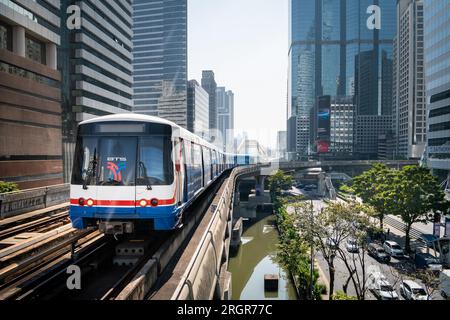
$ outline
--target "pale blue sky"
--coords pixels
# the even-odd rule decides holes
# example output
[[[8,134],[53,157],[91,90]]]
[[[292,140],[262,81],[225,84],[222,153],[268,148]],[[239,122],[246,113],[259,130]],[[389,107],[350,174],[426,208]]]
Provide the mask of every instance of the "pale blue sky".
[[[213,69],[219,86],[225,86],[235,92],[235,127],[239,130],[246,129],[252,137],[256,135],[262,143],[276,146],[276,131],[285,130],[286,118],[288,47],[288,0],[188,0],[188,28],[189,66],[188,75],[189,79],[197,79],[200,83],[202,70]]]

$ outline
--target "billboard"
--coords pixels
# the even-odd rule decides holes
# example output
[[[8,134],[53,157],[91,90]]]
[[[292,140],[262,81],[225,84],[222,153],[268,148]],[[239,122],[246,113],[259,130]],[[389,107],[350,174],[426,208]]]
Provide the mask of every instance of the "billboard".
[[[330,145],[329,141],[317,141],[317,153],[328,153],[329,151]]]
[[[318,98],[317,105],[317,138],[316,142],[317,146],[317,153],[328,153],[330,145],[331,125],[331,96],[323,96]]]

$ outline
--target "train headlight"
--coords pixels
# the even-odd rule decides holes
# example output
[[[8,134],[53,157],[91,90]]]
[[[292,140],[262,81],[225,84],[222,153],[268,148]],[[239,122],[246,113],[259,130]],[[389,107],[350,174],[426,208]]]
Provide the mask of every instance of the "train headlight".
[[[152,207],[157,207],[159,203],[157,198],[156,200],[155,198],[150,201],[152,202],[150,202]]]
[[[146,207],[148,205],[147,200],[143,200],[145,199],[139,201],[139,205],[142,207]]]
[[[89,206],[93,206],[94,204],[94,200],[92,199],[88,199],[87,202],[88,207]]]
[[[80,206],[84,206],[85,204],[85,199],[83,198],[79,198],[78,203]]]

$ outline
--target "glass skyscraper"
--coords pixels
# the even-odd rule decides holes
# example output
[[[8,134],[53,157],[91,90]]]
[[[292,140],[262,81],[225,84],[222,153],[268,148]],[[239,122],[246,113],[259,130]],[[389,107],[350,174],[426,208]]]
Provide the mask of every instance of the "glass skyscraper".
[[[134,111],[138,113],[160,116],[176,122],[180,125],[186,127],[187,123],[187,0],[133,0],[133,33],[134,56],[133,65]]]
[[[450,36],[450,2],[447,0],[424,0],[425,34],[425,64],[426,82],[428,105],[428,165],[433,169],[434,173],[444,178],[450,179],[450,43],[448,40]]]
[[[309,116],[318,96],[354,96],[358,115],[375,115],[390,114],[392,109],[392,76],[393,42],[396,31],[396,1],[390,0],[290,0],[290,30],[288,104],[288,140],[289,152],[306,153],[308,146],[293,142],[296,137],[293,117],[305,117]],[[380,8],[381,28],[368,28],[368,21],[374,13],[371,8],[375,5]],[[292,150],[292,146],[296,146],[296,150]]]

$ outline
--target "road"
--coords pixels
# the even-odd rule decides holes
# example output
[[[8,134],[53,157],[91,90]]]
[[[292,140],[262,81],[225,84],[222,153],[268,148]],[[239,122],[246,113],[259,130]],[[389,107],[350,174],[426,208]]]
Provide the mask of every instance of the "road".
[[[399,271],[406,269],[411,262],[409,261],[408,257],[401,259],[392,258],[390,264],[381,263],[366,254],[364,258],[366,267],[366,272],[367,276],[371,271],[379,271],[384,275],[397,291],[400,299],[404,299],[400,294],[399,286],[402,280],[411,279]],[[334,291],[341,291],[348,278],[349,272],[341,257],[335,257],[335,276]],[[313,200],[314,211],[318,212],[327,205],[324,200],[320,198],[313,192],[307,192],[293,187],[292,192],[305,195]],[[316,252],[315,256],[322,271],[326,278],[327,283],[329,283],[329,271],[327,263],[320,252]],[[399,230],[391,230],[391,238],[397,241],[402,245],[401,239],[405,236]],[[353,283],[350,281],[347,292],[349,295],[356,296],[356,292]],[[346,252],[345,243],[342,246],[343,250],[347,256],[347,261],[353,261],[352,258],[353,254]],[[376,297],[368,290],[366,294],[366,299],[371,300],[376,300]],[[438,300],[442,300],[442,298],[437,290],[432,296],[432,299]],[[362,279],[362,270],[357,259],[356,263],[359,277]],[[412,279],[420,284],[421,284],[420,280],[416,279]],[[357,253],[354,258],[358,259]],[[288,212],[290,211],[288,207]]]

